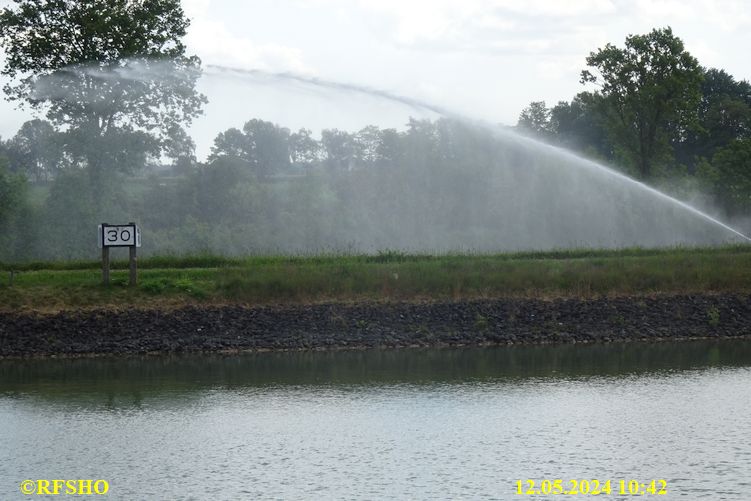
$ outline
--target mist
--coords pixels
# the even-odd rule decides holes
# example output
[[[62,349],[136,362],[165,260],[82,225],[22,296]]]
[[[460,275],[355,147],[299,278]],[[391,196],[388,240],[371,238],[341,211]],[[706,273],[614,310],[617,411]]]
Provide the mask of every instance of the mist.
[[[82,168],[58,169],[46,195],[29,214],[29,225],[44,231],[44,239],[31,230],[15,239],[5,257],[32,259],[96,258],[96,224],[135,221],[142,227],[143,255],[210,253],[229,255],[269,254],[372,253],[388,250],[425,253],[514,251],[588,247],[611,248],[638,246],[711,245],[749,240],[744,235],[699,210],[592,161],[520,135],[506,127],[475,121],[434,104],[376,89],[285,73],[268,73],[209,65],[202,78],[211,83],[205,119],[199,118],[190,130],[202,159],[151,157],[144,168],[127,170],[112,166],[107,184],[108,195],[102,204],[95,203]],[[101,69],[69,68],[106,81],[130,80],[182,86],[185,79],[170,66],[152,62],[146,65],[133,63],[102,74]],[[265,105],[284,109],[283,115],[309,117],[326,110],[346,124],[359,124],[357,129],[323,128],[313,131],[299,117],[290,124],[280,124],[272,117],[257,115],[237,90],[274,98]],[[65,86],[54,81],[62,76],[45,77],[34,89],[38,98],[66,99]],[[230,101],[235,111],[226,117],[210,103]],[[91,102],[107,101],[104,96],[90,95]],[[383,126],[386,117],[400,126]],[[68,98],[82,99],[80,92]]]

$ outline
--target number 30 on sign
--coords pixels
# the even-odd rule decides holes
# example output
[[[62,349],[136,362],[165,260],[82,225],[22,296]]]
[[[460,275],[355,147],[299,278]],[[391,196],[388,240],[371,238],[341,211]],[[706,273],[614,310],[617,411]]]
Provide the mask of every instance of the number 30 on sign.
[[[140,229],[135,224],[119,225],[112,225],[104,223],[98,226],[98,243],[100,248],[105,247],[141,247]]]

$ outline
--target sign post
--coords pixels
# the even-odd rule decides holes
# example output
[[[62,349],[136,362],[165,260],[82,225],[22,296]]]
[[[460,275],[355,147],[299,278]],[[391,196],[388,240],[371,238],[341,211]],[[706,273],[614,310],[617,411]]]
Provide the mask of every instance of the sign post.
[[[137,283],[137,266],[136,247],[132,245],[129,249],[129,285],[134,287]]]
[[[141,246],[140,229],[134,222],[130,222],[126,225],[111,225],[107,223],[100,224],[98,229],[99,245],[102,250],[102,277],[104,285],[109,285],[109,276],[110,262],[109,249],[112,247],[129,247],[129,285],[134,287],[137,283],[137,254],[136,249]]]
[[[103,245],[102,250],[102,279],[104,285],[109,285],[109,270],[110,266],[109,251],[109,247]]]

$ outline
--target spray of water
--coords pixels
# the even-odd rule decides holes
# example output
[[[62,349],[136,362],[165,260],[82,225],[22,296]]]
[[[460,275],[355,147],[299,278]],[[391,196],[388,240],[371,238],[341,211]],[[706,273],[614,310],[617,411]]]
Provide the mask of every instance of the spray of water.
[[[204,73],[217,79],[238,78],[250,85],[262,85],[304,87],[338,96],[345,94],[361,95],[402,105],[420,115],[431,114],[446,117],[430,126],[431,133],[442,137],[426,148],[419,138],[408,138],[407,144],[414,149],[407,164],[390,172],[369,169],[349,176],[333,175],[308,178],[305,188],[278,186],[265,203],[265,214],[296,214],[279,224],[277,215],[267,221],[248,223],[247,231],[231,231],[233,235],[256,235],[257,241],[238,240],[228,243],[218,235],[206,246],[239,252],[266,251],[309,252],[317,248],[373,251],[386,248],[422,251],[445,251],[467,249],[486,251],[582,246],[614,247],[632,245],[648,246],[719,243],[731,240],[751,242],[751,238],[704,212],[606,166],[501,127],[476,120],[434,104],[379,89],[290,73],[278,73],[208,65]],[[67,70],[96,79],[175,82],[195,78],[196,74],[176,75],[174,65],[138,61],[108,70],[82,67]],[[53,77],[41,82],[37,93],[65,99],[65,86],[56,85]],[[260,211],[249,202],[242,202],[253,215]],[[330,201],[330,206],[321,206],[322,200]],[[81,100],[80,93],[69,97]],[[292,195],[290,190],[303,190]]]
[[[243,69],[218,65],[208,64],[206,73],[224,76],[229,75],[237,75],[242,76],[249,80],[270,80],[294,82],[338,92],[358,93],[402,104],[419,111],[428,111],[448,118],[460,118],[460,115],[447,109],[421,100],[366,86],[340,82],[302,75],[290,72],[271,72],[255,69]]]
[[[739,231],[698,209],[613,169],[575,154],[570,151],[514,132],[508,129],[471,118],[445,108],[421,100],[366,86],[321,79],[289,72],[268,72],[256,69],[243,69],[217,65],[207,65],[208,71],[218,74],[233,74],[242,75],[254,80],[261,79],[296,82],[336,91],[359,93],[403,104],[414,109],[432,112],[447,118],[452,118],[490,130],[499,135],[505,135],[516,141],[528,143],[532,147],[550,151],[562,157],[572,160],[575,166],[583,168],[594,169],[613,177],[616,181],[626,183],[668,202],[726,230],[745,241],[751,242],[750,238]]]
[[[580,156],[568,150],[507,130],[499,130],[499,133],[513,135],[515,139],[519,141],[528,142],[537,148],[549,150],[559,156],[573,160],[575,165],[585,168],[597,170],[611,176],[616,180],[632,185],[654,196],[689,212],[703,219],[724,229],[745,241],[751,242],[750,238],[739,231],[691,205],[668,195],[665,193],[647,185],[611,168]]]

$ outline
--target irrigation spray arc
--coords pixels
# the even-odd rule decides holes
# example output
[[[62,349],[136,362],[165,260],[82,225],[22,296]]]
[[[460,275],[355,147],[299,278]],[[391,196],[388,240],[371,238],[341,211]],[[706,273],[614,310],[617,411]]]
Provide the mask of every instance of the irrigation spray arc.
[[[484,252],[546,248],[705,245],[731,241],[751,242],[747,236],[701,210],[605,166],[558,147],[519,134],[507,128],[479,121],[430,103],[378,89],[291,73],[277,73],[207,64],[202,74],[220,84],[239,82],[241,90],[253,85],[325,98],[328,106],[340,105],[347,99],[365,97],[397,105],[419,116],[443,117],[428,127],[449,140],[441,145],[444,164],[436,168],[427,157],[415,156],[390,174],[370,168],[343,178],[321,175],[312,181],[321,186],[304,188],[314,204],[331,199],[332,188],[337,194],[327,211],[309,211],[304,201],[281,199],[277,190],[269,200],[268,210],[299,215],[284,224],[298,226],[270,239],[267,250],[307,254],[317,249],[371,252],[386,249],[421,252],[479,251]],[[197,78],[197,73],[176,74],[175,67],[151,61],[130,61],[116,68],[85,67],[67,68],[64,72],[81,72],[92,78],[133,80],[166,84]],[[40,94],[66,99],[53,78],[47,78],[35,89]],[[339,218],[334,229],[325,220],[332,214],[354,214],[353,223]],[[242,241],[236,252],[258,245]],[[250,108],[244,120],[269,117],[257,117]],[[395,175],[396,181],[378,179]],[[245,100],[239,95],[237,105]]]
[[[612,177],[616,181],[626,183],[666,201],[710,223],[718,226],[746,242],[751,242],[751,238],[737,230],[689,204],[679,200],[613,169],[601,164],[577,155],[567,150],[476,119],[470,118],[442,107],[417,99],[366,86],[316,78],[289,72],[271,72],[255,69],[243,69],[219,65],[210,64],[206,67],[211,74],[236,74],[254,80],[260,79],[289,81],[323,88],[335,91],[361,93],[372,97],[393,101],[417,110],[423,110],[490,130],[497,135],[504,135],[515,141],[528,143],[531,147],[547,150],[570,160],[584,168],[594,169]]]
[[[421,100],[403,96],[383,90],[361,85],[340,82],[302,75],[290,72],[271,72],[255,69],[244,69],[212,64],[206,66],[208,74],[221,75],[233,74],[255,80],[281,80],[309,85],[334,91],[359,93],[405,105],[416,110],[427,111],[449,118],[463,119],[462,116],[442,107],[425,102]]]
[[[588,159],[579,156],[565,149],[552,145],[508,131],[504,133],[513,134],[521,141],[529,141],[537,147],[550,149],[559,155],[569,157],[585,165],[599,170],[614,178],[633,185],[655,196],[665,200],[703,219],[724,229],[747,242],[751,242],[751,238],[730,226],[707,214],[685,202],[679,200],[613,169]]]

